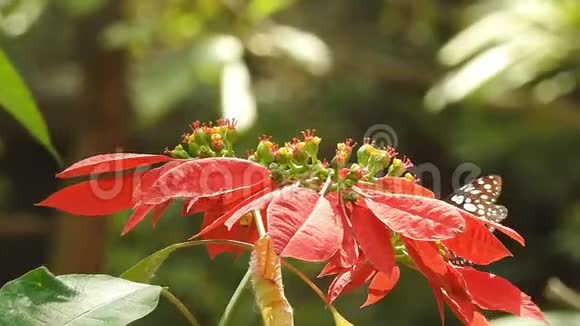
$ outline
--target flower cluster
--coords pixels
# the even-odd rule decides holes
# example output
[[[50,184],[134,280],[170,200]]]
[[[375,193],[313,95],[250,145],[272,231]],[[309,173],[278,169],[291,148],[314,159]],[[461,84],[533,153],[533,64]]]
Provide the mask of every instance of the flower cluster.
[[[483,218],[436,198],[431,191],[417,184],[411,171],[412,163],[392,148],[379,148],[366,139],[356,152],[356,163],[349,163],[355,146],[350,138],[336,146],[336,154],[329,163],[318,159],[320,139],[311,129],[302,133],[302,139],[295,138],[283,144],[275,144],[269,136],[261,136],[255,151],[249,153],[248,159],[233,158],[233,143],[236,134],[233,122],[224,120],[216,125],[193,123],[192,132],[184,136],[183,142],[164,155],[130,154],[105,154],[86,159],[71,166],[56,176],[65,178],[98,174],[96,178],[78,183],[56,192],[38,205],[53,207],[77,215],[105,215],[130,208],[134,210],[122,233],[127,233],[151,212],[154,224],[172,200],[182,199],[184,216],[204,211],[202,227],[192,238],[229,239],[253,243],[259,238],[251,216],[260,213],[276,254],[311,262],[327,262],[319,276],[334,275],[327,298],[330,303],[341,294],[368,284],[368,296],[363,306],[373,304],[387,295],[397,283],[402,267],[416,270],[424,276],[432,289],[442,318],[444,302],[465,325],[487,325],[481,310],[498,310],[543,320],[542,314],[529,297],[506,280],[492,274],[453,264],[450,252],[478,265],[486,265],[512,255],[487,227],[492,227],[524,245],[524,239],[513,230]],[[238,253],[233,245],[208,245],[208,251],[212,257],[224,252]],[[94,189],[109,189],[120,182],[117,196],[100,196]],[[144,172],[135,168],[163,164]],[[124,171],[119,177],[110,173]]]

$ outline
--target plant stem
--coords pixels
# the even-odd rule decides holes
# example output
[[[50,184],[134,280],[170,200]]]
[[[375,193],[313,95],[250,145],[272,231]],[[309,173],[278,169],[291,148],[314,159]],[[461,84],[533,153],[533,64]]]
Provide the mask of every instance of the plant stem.
[[[259,210],[255,210],[251,213],[253,213],[254,219],[259,236],[259,237],[263,237],[266,233],[265,228],[263,224],[263,220],[261,214]]]
[[[227,326],[230,321],[232,317],[234,309],[237,304],[242,293],[248,284],[251,278],[251,272],[249,268],[235,290],[235,291],[227,305],[221,318],[219,322],[218,326]]]
[[[248,284],[251,278],[251,268],[248,269],[239,284],[227,305],[221,318],[220,319],[218,326],[227,326],[232,317],[233,312],[240,298],[243,291]],[[252,212],[257,230],[260,237],[264,236],[266,233],[265,228],[263,224],[262,217],[258,209]]]
[[[319,193],[320,196],[324,196],[330,185],[331,185],[332,181],[333,174],[334,174],[332,170],[330,170],[327,179],[325,182],[325,183]]]
[[[282,261],[282,265],[286,268],[292,272],[308,285],[322,300],[322,301],[326,303],[326,297],[322,291],[303,273],[297,268],[289,263],[283,260]]]
[[[176,307],[179,311],[189,322],[192,326],[200,326],[199,322],[198,322],[185,305],[166,288],[162,288],[161,295],[164,297]]]
[[[197,246],[212,244],[227,244],[242,247],[247,250],[253,250],[253,244],[235,240],[217,239],[209,239],[207,240],[194,240],[175,244],[175,246],[181,249],[182,248]]]

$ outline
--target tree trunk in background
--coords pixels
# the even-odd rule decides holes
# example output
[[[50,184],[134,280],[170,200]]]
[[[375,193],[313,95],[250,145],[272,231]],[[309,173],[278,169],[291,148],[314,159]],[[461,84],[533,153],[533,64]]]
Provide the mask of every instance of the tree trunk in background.
[[[78,103],[77,109],[81,111],[75,144],[79,159],[105,152],[113,152],[127,144],[129,120],[131,116],[131,109],[128,97],[126,74],[126,57],[124,51],[104,49],[99,39],[105,27],[121,16],[121,1],[109,1],[106,6],[92,15],[79,19],[77,30],[78,53],[84,80]],[[51,264],[55,273],[64,273],[97,272],[102,271],[107,237],[107,217],[86,218],[65,215],[60,217],[57,223],[55,253]]]

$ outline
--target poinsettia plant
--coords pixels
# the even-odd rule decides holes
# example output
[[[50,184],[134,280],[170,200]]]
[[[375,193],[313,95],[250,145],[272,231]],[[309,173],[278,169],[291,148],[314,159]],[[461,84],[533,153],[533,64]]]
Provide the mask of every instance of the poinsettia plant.
[[[152,274],[172,251],[191,245],[205,245],[211,258],[226,252],[237,256],[242,250],[252,250],[250,267],[241,285],[252,280],[255,297],[266,325],[293,325],[292,308],[284,294],[281,266],[287,266],[323,297],[338,325],[348,325],[331,304],[341,294],[368,284],[368,296],[362,306],[372,305],[386,296],[395,286],[402,272],[415,271],[422,274],[431,288],[443,323],[444,303],[466,325],[488,325],[481,310],[496,310],[544,321],[542,313],[529,297],[504,278],[476,269],[512,255],[492,232],[496,229],[524,246],[524,240],[518,233],[481,213],[482,204],[461,206],[436,198],[432,191],[419,185],[413,173],[411,160],[399,155],[393,147],[379,148],[368,139],[356,150],[352,139],[336,145],[336,155],[329,161],[318,158],[320,139],[312,130],[303,131],[302,136],[278,145],[269,136],[262,136],[256,148],[244,158],[237,158],[233,148],[237,134],[234,121],[220,120],[215,124],[195,122],[177,146],[161,155],[121,153],[99,155],[82,160],[57,174],[57,178],[90,177],[53,194],[37,205],[56,208],[74,215],[93,216],[107,215],[127,209],[133,210],[121,234],[125,234],[150,215],[154,226],[173,201],[182,201],[182,215],[204,214],[202,226],[188,241],[167,248],[147,258],[120,277],[148,284]],[[285,258],[326,263],[319,276],[334,276],[326,295],[322,295],[313,282],[287,262]],[[230,312],[227,308],[220,324],[227,324]],[[238,290],[230,302],[237,300]],[[481,183],[487,190],[491,185]]]

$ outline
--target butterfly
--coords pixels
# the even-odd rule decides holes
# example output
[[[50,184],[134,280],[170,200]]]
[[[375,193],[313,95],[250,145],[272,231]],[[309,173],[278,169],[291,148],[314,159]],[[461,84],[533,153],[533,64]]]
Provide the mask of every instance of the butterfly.
[[[502,187],[502,180],[500,176],[496,175],[488,175],[475,180],[459,188],[449,197],[448,201],[458,207],[473,214],[492,222],[499,223],[508,217],[508,211],[506,207],[496,203],[501,193]],[[470,262],[450,252],[449,260],[453,265],[463,266],[472,265]],[[487,224],[488,229],[493,232],[494,228]]]

